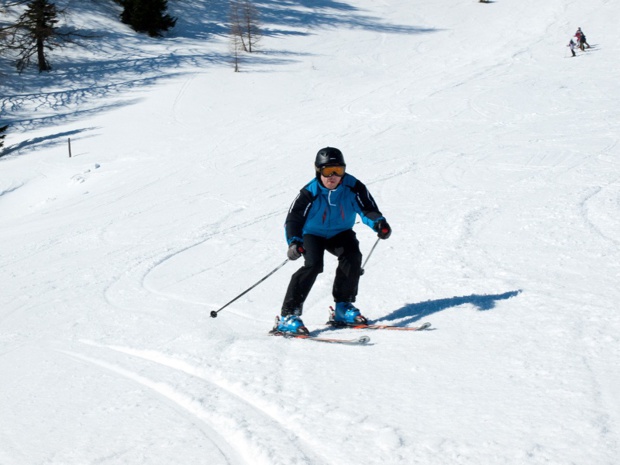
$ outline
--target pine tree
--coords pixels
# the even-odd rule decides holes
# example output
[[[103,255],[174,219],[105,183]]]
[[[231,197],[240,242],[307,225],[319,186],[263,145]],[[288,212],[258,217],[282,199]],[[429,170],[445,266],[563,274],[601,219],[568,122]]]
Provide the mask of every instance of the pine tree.
[[[18,58],[16,64],[18,71],[21,72],[29,65],[32,57],[36,55],[39,72],[51,70],[51,66],[45,54],[46,49],[51,51],[55,45],[56,27],[58,13],[55,4],[51,3],[47,0],[33,0],[28,3],[25,11],[19,18],[18,23],[11,27],[13,30],[11,42],[11,48],[18,50]]]
[[[39,72],[50,71],[52,67],[46,55],[47,51],[63,47],[68,43],[79,43],[78,39],[84,39],[93,38],[94,36],[67,29],[63,31],[55,26],[59,23],[58,17],[66,13],[65,9],[58,10],[55,3],[48,0],[13,0],[15,5],[25,5],[24,11],[14,23],[4,23],[0,29],[0,54],[15,56],[17,70],[21,73],[30,63],[32,59],[36,57]]]
[[[175,26],[177,20],[166,13],[167,7],[167,0],[121,0],[121,4],[124,8],[120,18],[122,22],[129,25],[137,32],[145,32],[152,37],[160,36],[166,31]]]

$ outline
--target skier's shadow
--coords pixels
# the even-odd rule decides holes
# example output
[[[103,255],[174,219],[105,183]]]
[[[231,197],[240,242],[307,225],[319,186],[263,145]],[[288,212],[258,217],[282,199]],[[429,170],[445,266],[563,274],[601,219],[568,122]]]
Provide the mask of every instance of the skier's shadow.
[[[399,320],[397,326],[406,326],[421,320],[433,314],[447,309],[465,304],[472,304],[480,311],[485,311],[493,309],[496,305],[496,301],[505,300],[516,296],[523,291],[521,289],[500,294],[475,294],[467,296],[455,297],[416,303],[408,304],[382,317],[371,322],[374,323],[384,323]]]
[[[380,318],[368,322],[372,324],[393,324],[397,326],[406,326],[419,321],[433,314],[447,309],[465,304],[472,304],[480,311],[486,311],[495,308],[497,300],[505,300],[516,296],[523,291],[521,289],[500,294],[475,294],[467,296],[455,297],[416,303],[408,304]],[[343,328],[329,326],[309,332],[315,336],[324,332]]]

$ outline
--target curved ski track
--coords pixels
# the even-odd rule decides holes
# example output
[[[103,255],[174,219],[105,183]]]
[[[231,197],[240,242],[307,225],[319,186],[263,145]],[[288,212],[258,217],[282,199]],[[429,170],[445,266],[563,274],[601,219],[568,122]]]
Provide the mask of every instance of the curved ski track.
[[[67,350],[58,351],[75,359],[101,368],[137,383],[154,394],[175,405],[190,423],[199,425],[206,438],[213,443],[230,465],[254,465],[301,464],[326,465],[330,463],[327,458],[319,456],[315,451],[320,448],[320,444],[279,410],[277,405],[252,395],[222,376],[210,373],[207,369],[156,351],[135,349],[127,347],[101,345],[90,341],[81,341],[87,346],[104,351],[105,359]],[[147,362],[140,370],[124,368],[119,360],[106,361],[113,353],[126,355],[132,359]],[[155,380],[145,375],[150,366],[158,366],[170,371],[172,380]],[[179,375],[184,382],[179,382]]]
[[[133,285],[127,283],[127,286],[132,288],[132,293],[136,294],[136,289],[141,289],[152,295],[180,302],[193,303],[206,306],[206,302],[191,302],[176,294],[160,290],[148,284],[148,278],[156,269],[175,257],[203,244],[211,239],[237,231],[251,226],[278,215],[282,215],[282,211],[274,211],[224,229],[201,234],[195,240],[179,244],[176,246],[154,251],[145,256],[136,257],[134,265],[107,285],[103,292],[107,303],[120,309],[128,305],[125,303],[116,302],[112,294],[112,289],[119,286],[121,282],[128,280],[135,280]],[[139,301],[144,305],[144,294],[140,292]],[[208,225],[212,229],[215,225]]]

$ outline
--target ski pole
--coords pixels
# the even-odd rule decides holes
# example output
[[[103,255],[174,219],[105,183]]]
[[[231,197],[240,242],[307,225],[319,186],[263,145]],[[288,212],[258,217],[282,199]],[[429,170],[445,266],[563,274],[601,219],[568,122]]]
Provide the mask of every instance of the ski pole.
[[[256,283],[246,290],[217,310],[211,311],[210,315],[212,318],[216,318],[219,312],[234,302],[264,281],[285,265],[290,259],[286,259],[283,263],[278,266],[268,274],[261,279]]]
[[[364,269],[368,261],[374,250],[378,244],[380,240],[380,238],[378,238],[371,249],[368,255],[361,268],[360,276],[364,274]]]

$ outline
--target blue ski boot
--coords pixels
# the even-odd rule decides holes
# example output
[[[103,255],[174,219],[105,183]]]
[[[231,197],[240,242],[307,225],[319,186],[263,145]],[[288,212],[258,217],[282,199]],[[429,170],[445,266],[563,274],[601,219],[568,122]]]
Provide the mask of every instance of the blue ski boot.
[[[280,316],[276,317],[275,325],[271,333],[284,333],[299,334],[308,335],[309,333],[308,329],[305,327],[303,322],[299,316],[292,314],[290,315]]]
[[[352,326],[362,324],[368,324],[367,320],[351,302],[337,302],[335,308],[331,307],[329,323],[335,326]]]

